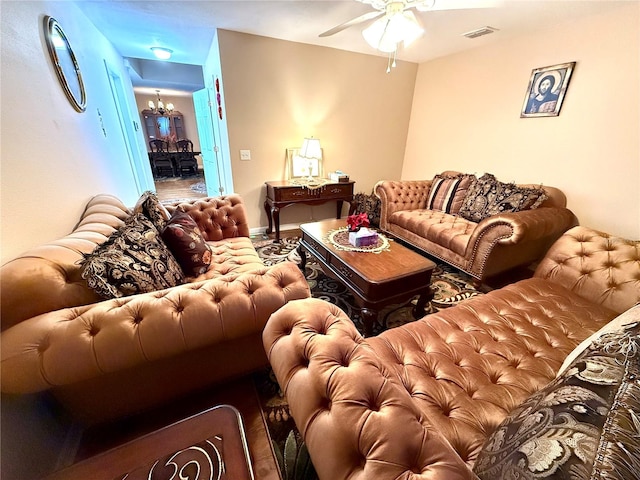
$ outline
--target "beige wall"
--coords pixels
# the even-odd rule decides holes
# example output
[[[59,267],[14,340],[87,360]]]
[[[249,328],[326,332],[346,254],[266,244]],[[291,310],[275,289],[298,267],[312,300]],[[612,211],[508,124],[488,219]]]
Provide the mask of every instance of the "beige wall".
[[[423,64],[419,67],[402,175],[404,179],[431,178],[434,173],[448,169],[470,172],[491,172],[504,181],[540,183],[559,187],[567,194],[569,207],[577,214],[581,224],[634,239],[640,238],[640,2],[629,2],[607,14],[590,17],[544,31],[537,35],[516,38]],[[528,82],[532,69],[572,61],[577,62],[559,117],[519,118]]]
[[[399,177],[403,158],[417,65],[403,62],[390,74],[385,73],[387,63],[385,58],[290,42],[228,31],[219,31],[219,39],[231,157],[235,191],[243,195],[248,205],[249,222],[252,227],[268,225],[263,208],[265,181],[282,179],[285,171],[285,148],[299,147],[305,135],[320,138],[325,160],[325,173],[338,169],[347,172],[356,183],[355,190],[369,193],[377,179]],[[280,211],[282,225],[321,219],[335,215],[335,203],[322,206],[295,206]],[[251,149],[252,161],[239,161],[239,149]]]
[[[0,29],[0,42],[2,55],[0,109],[1,120],[0,151],[1,264],[28,249],[69,234],[90,198],[98,193],[110,193],[120,198],[128,205],[134,205],[141,192],[153,184],[150,170],[143,172],[146,176],[135,180],[112,95],[105,64],[121,79],[125,90],[130,93],[127,106],[133,118],[138,118],[130,80],[122,58],[73,3],[55,1],[3,2]],[[77,113],[67,100],[48,56],[42,25],[44,15],[51,15],[60,22],[76,55],[87,90],[87,107],[84,113]],[[138,160],[148,162],[146,151],[138,151]],[[145,144],[140,132],[139,145],[133,145],[134,149]]]

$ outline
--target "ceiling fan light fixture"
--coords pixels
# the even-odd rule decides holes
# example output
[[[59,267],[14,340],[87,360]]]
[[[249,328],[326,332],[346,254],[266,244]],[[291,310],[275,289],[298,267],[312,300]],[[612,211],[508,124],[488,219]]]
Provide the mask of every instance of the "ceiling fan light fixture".
[[[362,31],[362,34],[365,40],[371,47],[386,53],[392,53],[396,50],[400,42],[407,46],[425,33],[412,12],[406,11],[384,16]]]
[[[424,30],[418,22],[414,14],[410,11],[406,11],[401,14],[402,21],[400,27],[403,36],[402,41],[404,46],[406,47],[422,36],[424,34]]]

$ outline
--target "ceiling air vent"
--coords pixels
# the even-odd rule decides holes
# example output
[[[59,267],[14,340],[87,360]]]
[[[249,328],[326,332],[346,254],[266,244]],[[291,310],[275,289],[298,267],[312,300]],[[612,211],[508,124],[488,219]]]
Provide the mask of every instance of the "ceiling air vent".
[[[493,27],[487,26],[474,30],[463,34],[462,35],[464,36],[471,39],[490,34],[496,31],[498,31],[498,29]]]

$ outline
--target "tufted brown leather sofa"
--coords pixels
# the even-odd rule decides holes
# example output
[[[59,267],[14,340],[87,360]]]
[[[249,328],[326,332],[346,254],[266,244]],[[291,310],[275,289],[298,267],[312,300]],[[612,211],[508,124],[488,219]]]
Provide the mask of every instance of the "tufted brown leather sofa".
[[[380,181],[373,190],[381,202],[380,227],[383,231],[465,272],[481,281],[519,266],[525,266],[539,260],[555,240],[567,230],[578,224],[573,212],[566,208],[566,198],[562,191],[553,187],[542,187],[548,197],[539,208],[492,216],[476,223],[457,215],[426,209],[428,194],[433,180],[412,181]],[[460,172],[446,171],[442,175],[456,175]],[[539,187],[535,185],[523,185],[519,187]]]
[[[314,465],[321,479],[475,479],[471,469],[484,441],[512,409],[555,377],[566,356],[585,338],[640,301],[640,244],[577,226],[557,240],[537,268],[534,276],[410,323],[384,332],[376,337],[364,339],[343,312],[335,306],[317,299],[294,300],[271,316],[263,333],[263,343],[274,371],[290,405],[291,413],[306,443]]]
[[[240,196],[232,195],[169,206],[170,212],[180,207],[196,221],[213,251],[212,264],[206,273],[181,285],[165,290],[110,300],[101,300],[80,276],[78,261],[110,236],[132,212],[120,200],[110,195],[99,195],[90,200],[77,225],[68,236],[24,253],[0,268],[1,300],[1,386],[3,394],[20,394],[51,390],[77,420],[89,424],[126,415],[268,364],[261,342],[262,329],[271,313],[291,300],[310,296],[308,284],[296,265],[288,262],[271,267],[264,266],[250,240],[245,208]]]

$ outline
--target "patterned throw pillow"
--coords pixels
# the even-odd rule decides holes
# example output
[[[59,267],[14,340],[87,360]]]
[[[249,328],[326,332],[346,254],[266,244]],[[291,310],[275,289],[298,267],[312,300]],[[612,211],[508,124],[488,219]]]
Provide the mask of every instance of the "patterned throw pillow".
[[[150,190],[143,193],[134,207],[133,214],[141,213],[153,223],[157,230],[161,232],[167,222],[171,216],[164,206],[160,202],[156,194]]]
[[[479,222],[488,216],[488,207],[490,203],[495,196],[497,189],[497,179],[491,174],[486,173],[475,180],[469,188],[466,196],[459,211],[460,216],[472,222]]]
[[[87,281],[88,286],[105,298],[115,298],[164,289],[184,283],[184,275],[177,261],[162,240],[159,233],[151,221],[141,214],[136,214],[128,218],[123,226],[115,232],[103,243],[81,261],[81,277]]]
[[[495,215],[503,213],[516,212],[524,210],[534,209],[541,205],[548,197],[543,188],[537,188],[521,187],[517,185],[499,182],[499,186],[497,194],[488,207],[488,211],[489,215]]]
[[[430,210],[436,210],[455,215],[459,212],[465,198],[470,187],[475,179],[474,175],[458,175],[449,177],[441,175],[435,175],[428,194],[428,198],[426,208]]]
[[[479,222],[485,218],[495,215],[537,208],[548,198],[543,188],[536,188],[522,187],[512,183],[504,183],[497,180],[494,175],[486,173],[471,185],[464,200],[459,212],[460,216],[470,221]]]
[[[483,480],[513,479],[532,480],[543,478],[573,480],[604,478],[612,480],[640,479],[640,330],[640,308],[635,306],[635,322],[625,322],[623,327],[603,334],[571,362],[558,378],[533,395],[507,417],[485,443],[473,467],[474,472]]]
[[[177,259],[184,273],[188,276],[197,276],[206,272],[210,265],[212,258],[211,248],[206,242],[201,233],[195,221],[186,213],[180,210],[176,210],[173,215],[167,223],[161,234],[162,238]]]
[[[368,194],[361,192],[354,194],[354,200],[356,207],[354,214],[366,213],[372,227],[379,227],[380,222],[381,204],[380,200],[374,193]]]

